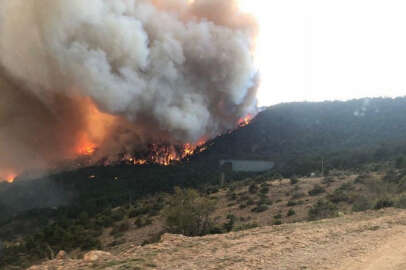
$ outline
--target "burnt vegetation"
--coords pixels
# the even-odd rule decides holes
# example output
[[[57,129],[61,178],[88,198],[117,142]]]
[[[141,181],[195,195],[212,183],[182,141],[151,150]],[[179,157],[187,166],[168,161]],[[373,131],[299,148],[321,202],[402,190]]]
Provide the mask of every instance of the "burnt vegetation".
[[[406,208],[406,117],[406,98],[386,99],[357,100],[346,102],[298,103],[277,105],[262,112],[251,123],[230,134],[226,134],[208,142],[208,150],[190,157],[188,161],[167,167],[151,164],[133,166],[124,163],[111,166],[95,166],[57,173],[38,180],[23,181],[18,179],[14,184],[0,183],[0,268],[8,266],[25,267],[41,259],[54,257],[59,250],[72,251],[84,251],[92,249],[112,249],[126,242],[131,232],[140,232],[143,236],[138,244],[147,244],[158,240],[161,234],[167,232],[195,236],[207,234],[243,230],[265,225],[279,225],[284,223],[335,217],[341,214],[369,210],[373,211],[388,207]],[[224,184],[220,180],[221,170],[217,162],[222,159],[261,159],[275,161],[276,167],[271,171],[258,174],[226,172]],[[322,159],[324,163],[323,172],[321,166]]]

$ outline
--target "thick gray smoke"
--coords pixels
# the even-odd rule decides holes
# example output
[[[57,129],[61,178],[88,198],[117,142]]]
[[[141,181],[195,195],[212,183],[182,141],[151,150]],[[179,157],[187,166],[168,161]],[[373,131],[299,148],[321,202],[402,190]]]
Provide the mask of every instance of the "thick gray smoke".
[[[0,0],[0,63],[3,69],[0,81],[0,169],[46,166],[50,163],[73,156],[76,143],[85,136],[100,147],[100,155],[131,149],[147,143],[161,142],[176,143],[195,142],[204,136],[211,137],[233,127],[239,118],[256,109],[256,71],[253,61],[252,52],[256,26],[252,18],[239,12],[235,2],[230,0],[197,0],[189,3],[183,0]]]

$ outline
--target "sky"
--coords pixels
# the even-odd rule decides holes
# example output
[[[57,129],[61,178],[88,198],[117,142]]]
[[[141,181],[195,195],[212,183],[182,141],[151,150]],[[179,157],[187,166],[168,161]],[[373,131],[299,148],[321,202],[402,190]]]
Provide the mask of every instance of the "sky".
[[[257,43],[256,61],[261,74],[261,83],[258,95],[259,106],[265,106],[283,102],[300,101],[344,100],[356,98],[381,96],[392,97],[406,95],[406,1],[398,0],[334,0],[240,0],[241,9],[256,15],[261,28]]]

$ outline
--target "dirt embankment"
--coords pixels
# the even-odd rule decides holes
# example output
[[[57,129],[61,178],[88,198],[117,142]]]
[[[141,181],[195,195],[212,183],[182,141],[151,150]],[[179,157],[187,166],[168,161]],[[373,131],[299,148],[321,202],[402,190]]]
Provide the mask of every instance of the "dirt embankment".
[[[134,246],[112,255],[101,253],[92,254],[81,260],[72,260],[64,258],[47,262],[39,266],[30,267],[30,270],[45,269],[174,269],[270,269],[280,270],[313,269],[317,270],[326,269],[349,270],[406,270],[406,210],[387,209],[379,211],[372,211],[315,222],[290,224],[258,228],[250,230],[220,235],[215,235],[193,238],[165,234],[159,243],[141,247]]]

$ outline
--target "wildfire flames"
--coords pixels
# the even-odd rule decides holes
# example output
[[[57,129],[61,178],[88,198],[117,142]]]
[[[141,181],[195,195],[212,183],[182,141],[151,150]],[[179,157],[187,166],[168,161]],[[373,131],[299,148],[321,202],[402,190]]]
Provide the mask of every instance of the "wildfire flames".
[[[3,177],[3,181],[4,180],[9,183],[13,183],[15,180],[17,176],[17,174],[13,172],[8,172],[10,173],[6,173],[2,178],[2,175],[0,175],[0,182]]]
[[[195,154],[206,151],[208,147],[206,144],[208,140],[207,138],[203,137],[196,143],[188,143],[181,145],[155,144],[151,144],[148,146],[146,151],[134,154],[124,153],[119,161],[130,165],[139,166],[149,164],[158,164],[164,166],[168,166],[176,162],[186,160]],[[97,145],[89,140],[85,135],[76,148],[76,154],[79,156],[91,156],[97,152]],[[248,125],[254,117],[251,113],[246,116],[238,120],[238,127],[243,127]],[[107,162],[106,160],[105,165],[110,165],[115,162]]]
[[[239,124],[240,127],[243,127],[249,125],[247,124],[251,124],[250,123],[254,117],[252,114],[249,114],[245,117],[240,119],[238,124]]]
[[[147,150],[141,153],[131,154],[125,153],[119,161],[128,164],[136,166],[140,166],[148,164],[158,164],[164,166],[168,166],[176,162],[187,160],[195,154],[203,152],[208,149],[207,138],[202,138],[196,143],[187,143],[183,145],[153,144],[149,145]],[[97,144],[89,139],[89,136],[83,135],[74,147],[74,152],[77,158],[82,157],[91,157],[97,153]],[[0,178],[9,183],[13,183],[18,175],[17,173],[9,172],[10,173],[0,174]],[[254,116],[250,114],[245,117],[240,119],[238,122],[238,127],[243,127],[248,125],[252,120]],[[105,165],[112,165],[112,163],[106,162]],[[90,176],[91,180],[96,176]]]
[[[139,153],[134,155],[125,154],[121,160],[122,162],[136,166],[140,165],[151,164],[157,164],[165,166],[169,166],[175,162],[177,162],[188,159],[195,154],[207,150],[206,139],[201,139],[198,143],[194,144],[189,143],[182,145],[178,146],[161,144],[155,144],[149,145],[148,150],[143,153]]]
[[[238,118],[257,110],[256,94],[260,79],[255,61],[256,39],[258,28],[255,18],[243,10],[248,9],[245,0],[220,0],[212,1],[196,0],[174,1],[150,0],[143,1],[125,0],[66,1],[62,0],[0,1],[0,50],[1,120],[13,122],[0,127],[0,149],[7,154],[0,156],[0,181],[13,182],[18,175],[33,175],[44,172],[98,165],[110,166],[119,163],[131,164],[135,166],[154,164],[165,166],[188,160],[209,147],[208,141],[219,135],[232,132],[234,128],[243,127],[249,124],[254,115]]]
[[[87,141],[88,142],[83,142],[78,145],[76,152],[79,155],[83,155],[81,156],[88,155],[92,155],[96,150],[96,145],[91,142]]]

